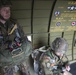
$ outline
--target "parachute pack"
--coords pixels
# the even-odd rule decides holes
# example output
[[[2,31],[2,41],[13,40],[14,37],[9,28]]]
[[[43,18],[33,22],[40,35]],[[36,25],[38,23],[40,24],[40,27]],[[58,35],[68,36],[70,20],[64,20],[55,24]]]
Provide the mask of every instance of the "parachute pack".
[[[0,66],[8,66],[17,65],[21,63],[21,62],[26,60],[26,58],[30,55],[32,51],[32,47],[30,42],[28,41],[26,42],[24,42],[19,48],[12,50],[14,51],[4,50],[5,51],[0,51]]]

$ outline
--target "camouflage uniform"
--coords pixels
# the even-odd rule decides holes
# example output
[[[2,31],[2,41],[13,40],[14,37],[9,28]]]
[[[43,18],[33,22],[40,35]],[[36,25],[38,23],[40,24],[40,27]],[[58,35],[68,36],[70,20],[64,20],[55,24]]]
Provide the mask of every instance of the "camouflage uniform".
[[[16,21],[9,19],[8,20],[4,19],[2,15],[0,13],[0,19],[4,20],[5,22],[5,24],[3,24],[0,20],[0,74],[3,75],[14,75],[14,71],[15,73],[14,69],[15,67],[13,66],[17,65],[19,68],[19,69],[23,74],[28,75],[29,75],[28,71],[26,70],[28,69],[27,65],[28,67],[29,57],[32,51],[32,46],[30,41],[28,41],[28,40],[24,33],[22,29],[18,24]],[[10,7],[10,1],[8,0],[0,0],[0,8],[3,7]]]
[[[41,66],[42,74],[44,73],[44,75],[64,75],[64,71],[66,71],[66,68],[65,68],[66,65],[68,65],[67,61],[68,62],[68,60],[65,54],[62,57],[60,57],[55,54],[55,51],[58,51],[59,52],[60,51],[61,52],[61,50],[64,50],[65,47],[67,49],[66,45],[64,46],[63,42],[64,43],[64,41],[61,42],[60,37],[59,40],[57,39],[52,43],[52,46],[51,46],[52,48],[50,48],[51,49],[42,54],[40,58],[40,66]],[[67,71],[68,75],[72,75]],[[62,46],[62,43],[64,47],[63,48],[60,47]],[[58,43],[60,41],[60,45],[58,45]],[[56,42],[57,42],[57,45],[56,45]],[[61,50],[59,50],[59,47]],[[56,48],[56,47],[58,47],[58,48]],[[57,46],[55,47],[55,46]],[[57,41],[58,40],[58,41]],[[61,45],[61,46],[60,45]],[[54,48],[53,47],[54,47]],[[55,48],[56,48],[56,49]],[[55,50],[54,49],[55,49]],[[58,50],[57,49],[58,49]],[[64,51],[63,51],[64,52]]]
[[[9,21],[9,23],[6,24],[5,26],[7,26],[7,24],[8,24],[8,30],[7,32],[7,28],[1,27],[3,26],[0,22],[0,30],[1,28],[0,33],[0,38],[1,36],[0,41],[0,65],[3,69],[3,67],[6,68],[9,66],[10,68],[12,66],[21,64],[23,62],[28,60],[28,58],[32,51],[32,45],[31,44],[26,37],[25,38],[23,31],[19,28],[21,27],[16,27],[18,28],[14,30],[12,34],[8,35],[9,32],[10,34],[11,29],[13,28],[15,24],[13,22]]]

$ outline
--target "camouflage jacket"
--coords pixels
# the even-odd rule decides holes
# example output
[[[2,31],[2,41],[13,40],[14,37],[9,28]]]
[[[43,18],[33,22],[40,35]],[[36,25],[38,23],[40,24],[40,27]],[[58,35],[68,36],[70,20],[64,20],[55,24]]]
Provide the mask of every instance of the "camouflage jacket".
[[[13,21],[8,20],[5,24],[2,24],[0,21],[0,49],[6,49],[7,48],[9,43],[12,43],[10,44],[15,43],[15,38],[17,38],[21,39],[21,40],[25,38],[24,35],[24,33],[20,26],[14,21],[12,20]]]
[[[40,60],[40,64],[42,69],[44,70],[45,74],[45,75],[49,74],[53,75],[54,71],[57,71],[56,74],[57,72],[62,73],[61,70],[62,72],[62,68],[64,64],[64,62],[67,62],[67,60],[66,56],[64,56],[61,58],[60,58],[51,51],[50,50],[46,52],[41,55]],[[60,75],[61,75],[61,74],[60,73]]]
[[[31,42],[28,41],[24,34],[23,30],[22,30],[20,26],[19,28],[19,24],[18,26],[15,22],[11,21],[9,21],[5,23],[7,24],[3,25],[1,22],[0,25],[0,66],[10,66],[18,64],[23,61],[30,55],[32,51],[32,47]],[[13,48],[11,51],[10,48],[11,48],[13,47]],[[16,27],[15,29],[15,25],[17,25]],[[18,38],[20,39],[17,39]]]

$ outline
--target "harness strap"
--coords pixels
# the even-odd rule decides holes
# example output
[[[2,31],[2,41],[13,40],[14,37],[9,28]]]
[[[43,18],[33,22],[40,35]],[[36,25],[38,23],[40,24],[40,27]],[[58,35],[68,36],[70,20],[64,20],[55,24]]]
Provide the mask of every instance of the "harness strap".
[[[54,58],[51,52],[49,51],[47,51],[46,54],[47,55],[51,58]]]
[[[10,35],[11,35],[17,27],[17,24],[15,24],[11,31],[7,34]]]

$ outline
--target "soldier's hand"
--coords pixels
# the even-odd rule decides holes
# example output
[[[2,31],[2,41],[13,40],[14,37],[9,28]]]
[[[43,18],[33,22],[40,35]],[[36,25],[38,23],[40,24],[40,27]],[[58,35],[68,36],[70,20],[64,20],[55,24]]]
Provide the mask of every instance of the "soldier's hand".
[[[68,72],[66,71],[62,74],[64,75],[68,75]]]
[[[70,66],[67,65],[66,68],[67,71],[70,71]]]

